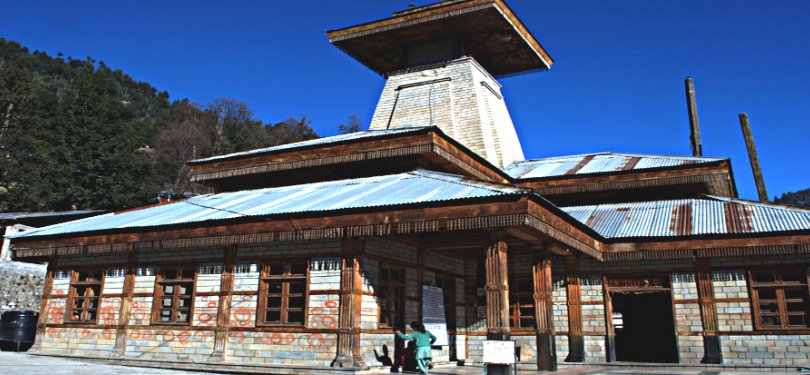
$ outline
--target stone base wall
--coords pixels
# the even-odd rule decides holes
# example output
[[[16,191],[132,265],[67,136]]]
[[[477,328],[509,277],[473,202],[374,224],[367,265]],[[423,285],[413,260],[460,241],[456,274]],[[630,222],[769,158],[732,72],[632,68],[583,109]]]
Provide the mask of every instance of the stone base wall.
[[[244,332],[238,331],[229,333],[229,343],[226,352],[227,362],[244,362],[263,363],[275,365],[323,366],[329,366],[337,354],[337,335],[326,333],[294,333],[272,332]]]
[[[214,331],[193,331],[180,328],[176,329],[165,329],[153,327],[154,328],[142,328],[130,329],[127,335],[127,344],[125,356],[129,358],[186,361],[207,361],[213,352],[214,346]]]
[[[749,365],[788,365],[805,366],[810,364],[810,335],[721,335],[720,340],[724,363],[728,364]]]
[[[48,353],[54,353],[93,356],[109,356],[114,349],[116,336],[116,330],[112,329],[94,329],[72,328],[46,328],[44,340],[40,343],[43,352]]]

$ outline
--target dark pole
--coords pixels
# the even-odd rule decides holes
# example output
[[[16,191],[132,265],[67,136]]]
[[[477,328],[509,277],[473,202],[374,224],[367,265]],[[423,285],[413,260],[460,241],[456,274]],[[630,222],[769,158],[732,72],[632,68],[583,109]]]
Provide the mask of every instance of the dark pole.
[[[767,202],[769,201],[764,182],[756,148],[749,121],[748,117],[746,113],[739,114],[739,119],[744,137],[750,161],[751,166],[759,197],[760,202]]]
[[[686,96],[690,126],[690,139],[693,156],[700,157],[703,155],[699,124],[697,112],[695,91],[693,79],[688,76],[685,80]]]

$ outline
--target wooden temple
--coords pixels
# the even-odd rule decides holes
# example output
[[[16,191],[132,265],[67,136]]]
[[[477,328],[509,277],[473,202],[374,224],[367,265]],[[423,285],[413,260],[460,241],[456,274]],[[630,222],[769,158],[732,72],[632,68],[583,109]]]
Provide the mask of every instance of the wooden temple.
[[[21,233],[11,237],[15,260],[49,263],[35,352],[132,361],[215,366],[263,366],[278,372],[361,371],[385,366],[400,369],[396,354],[401,347],[391,331],[421,318],[424,286],[441,288],[448,342],[433,349],[438,363],[482,364],[484,340],[512,340],[520,350],[519,365],[549,371],[566,362],[606,363],[620,361],[797,367],[810,364],[810,281],[810,210],[739,200],[728,158],[601,153],[525,160],[496,77],[549,69],[553,61],[511,9],[502,0],[452,0],[399,12],[385,19],[327,33],[333,44],[388,79],[368,131],[190,161],[191,179],[217,191],[177,202],[88,218]]]

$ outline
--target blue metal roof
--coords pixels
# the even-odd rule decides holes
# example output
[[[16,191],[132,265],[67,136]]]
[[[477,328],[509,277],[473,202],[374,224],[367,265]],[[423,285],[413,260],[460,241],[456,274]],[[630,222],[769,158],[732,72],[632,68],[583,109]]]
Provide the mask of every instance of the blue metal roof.
[[[350,133],[327,137],[291,143],[270,147],[251,150],[199,159],[189,161],[190,164],[204,163],[258,155],[263,154],[286,150],[290,150],[309,147],[326,145],[362,139],[374,138],[398,134],[415,133],[430,128],[435,128],[435,126],[430,126],[426,127],[414,127],[380,130],[373,130]]]
[[[563,207],[562,210],[607,238],[664,237],[699,235],[718,235],[777,232],[810,231],[810,210],[752,202],[729,198],[709,196],[698,199],[686,199]]]
[[[424,170],[391,175],[251,190],[203,195],[169,204],[149,207],[139,210],[107,214],[45,227],[9,236],[15,238],[68,234],[119,229],[130,229],[215,221],[245,217],[257,217],[271,215],[340,210],[357,208],[390,206],[511,195],[530,194],[530,189],[470,180],[461,176]]]
[[[629,170],[637,170],[716,162],[724,159],[717,158],[635,154],[627,154],[604,152],[598,153],[564,156],[535,159],[515,162],[504,168],[505,172],[515,179],[527,179],[553,177],[568,175],[583,175],[615,172]]]

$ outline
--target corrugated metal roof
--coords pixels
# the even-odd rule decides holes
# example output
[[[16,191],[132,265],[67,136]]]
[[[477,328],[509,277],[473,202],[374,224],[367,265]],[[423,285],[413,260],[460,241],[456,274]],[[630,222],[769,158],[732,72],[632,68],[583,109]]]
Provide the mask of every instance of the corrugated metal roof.
[[[575,155],[535,159],[515,162],[506,167],[505,171],[512,177],[516,179],[527,179],[553,177],[568,175],[581,175],[607,173],[629,170],[637,170],[716,162],[724,159],[716,158],[656,155],[630,154],[605,152],[598,153]]]
[[[658,237],[669,237],[695,235],[712,235],[801,231],[810,231],[810,210],[768,204],[764,204],[722,197],[705,196],[699,199],[685,199],[643,202],[636,202],[565,207],[562,210],[607,238]]]
[[[10,238],[18,238],[120,229],[125,228],[129,229],[204,222],[248,217],[337,210],[368,207],[376,207],[445,201],[531,193],[528,189],[470,180],[461,176],[425,170],[383,176],[232,192],[202,195],[174,203],[120,213],[112,213],[46,227],[10,236]]]
[[[289,150],[308,147],[325,145],[362,139],[381,137],[390,135],[412,133],[418,132],[435,126],[427,127],[415,127],[380,130],[373,130],[343,134],[339,135],[285,144],[277,146],[215,156],[207,158],[197,159],[188,162],[191,164],[203,163],[257,155],[285,150]]]

